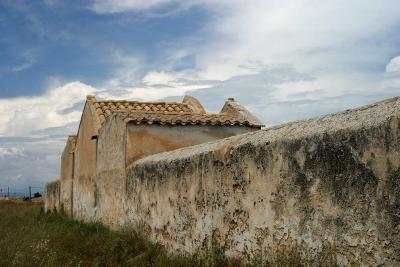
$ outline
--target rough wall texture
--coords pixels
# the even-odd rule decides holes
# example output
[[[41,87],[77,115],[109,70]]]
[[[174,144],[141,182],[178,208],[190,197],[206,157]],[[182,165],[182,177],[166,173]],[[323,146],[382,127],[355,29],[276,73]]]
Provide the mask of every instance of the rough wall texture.
[[[75,143],[76,139],[75,136],[69,136],[65,147],[61,157],[61,166],[60,189],[60,199],[62,208],[65,213],[72,216],[72,200],[73,198],[72,193],[73,183],[73,179],[74,165],[73,167],[74,159],[74,155]]]
[[[290,244],[305,246],[317,252],[325,246],[334,247],[340,261],[345,264],[350,260],[356,260],[366,265],[384,265],[392,266],[400,264],[400,152],[399,131],[400,99],[394,98],[373,105],[328,116],[297,122],[205,144],[150,156],[135,162],[128,171],[126,198],[124,204],[128,223],[145,223],[153,238],[161,241],[171,248],[193,252],[214,242],[222,246],[228,255],[253,254],[264,248]]]
[[[161,151],[167,151],[208,141],[222,138],[254,130],[254,128],[229,126],[230,127],[216,126],[178,126],[140,125],[127,124],[117,116],[111,116],[105,125],[100,131],[97,146],[97,171],[94,179],[96,188],[95,217],[113,227],[126,223],[126,209],[130,209],[124,205],[126,197],[126,167],[125,162],[130,163],[134,160],[149,154],[154,154]]]
[[[77,145],[87,149],[80,153],[77,160],[78,180],[74,185],[74,216],[79,219],[90,220],[100,220],[113,227],[140,223],[146,225],[151,237],[166,244],[169,248],[193,252],[215,243],[223,248],[227,255],[255,254],[266,248],[290,244],[306,247],[317,253],[325,247],[330,247],[343,265],[354,259],[366,265],[378,265],[395,266],[400,265],[400,125],[400,98],[394,98],[379,103],[340,113],[292,123],[229,138],[146,157],[133,162],[125,171],[126,124],[112,116],[100,132],[96,150],[96,140],[91,140],[90,119],[83,116],[82,123],[88,123],[87,130],[79,132]],[[60,205],[58,183],[49,183],[46,188],[46,210],[58,209]]]
[[[113,116],[102,129],[98,141],[97,170],[95,179],[97,191],[96,198],[96,217],[111,226],[123,225],[126,219],[124,208],[122,204],[125,198],[126,186],[125,159],[126,125],[123,121],[114,116]]]
[[[60,202],[60,182],[58,179],[57,181],[51,182],[46,184],[45,191],[45,211],[48,212],[60,211],[61,207]]]
[[[201,125],[172,126],[164,125],[138,125],[131,123],[127,127],[127,153],[126,158],[127,162],[127,166],[137,160],[146,156],[156,154],[162,152],[169,151],[184,147],[191,146],[236,135],[257,130],[256,128],[241,126],[211,126]]]
[[[82,116],[76,143],[74,168],[73,195],[73,214],[74,218],[86,220],[92,220],[95,215],[95,208],[96,191],[94,179],[96,172],[96,167],[97,139],[93,138],[96,133],[96,122],[88,103],[86,103]]]

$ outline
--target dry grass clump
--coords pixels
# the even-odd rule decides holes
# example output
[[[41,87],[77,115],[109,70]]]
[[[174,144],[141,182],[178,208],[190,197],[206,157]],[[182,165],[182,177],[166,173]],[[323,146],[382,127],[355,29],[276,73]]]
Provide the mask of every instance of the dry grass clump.
[[[305,259],[296,250],[286,251],[282,250],[259,257],[246,263],[238,259],[229,259],[225,257],[223,251],[217,248],[207,251],[201,255],[169,254],[162,245],[150,241],[139,231],[130,229],[119,231],[111,231],[101,224],[97,223],[88,224],[72,220],[61,214],[43,214],[41,204],[28,202],[20,203],[5,201],[0,201],[0,266],[169,266],[294,266],[336,266],[334,262],[328,261],[322,262],[316,258]]]

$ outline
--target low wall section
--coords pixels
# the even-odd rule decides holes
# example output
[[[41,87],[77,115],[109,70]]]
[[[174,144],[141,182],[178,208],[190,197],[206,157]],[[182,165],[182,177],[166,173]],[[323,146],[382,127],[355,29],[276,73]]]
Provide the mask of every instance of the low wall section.
[[[45,191],[45,211],[48,212],[52,212],[59,211],[61,210],[60,195],[60,179],[56,181],[50,182],[46,184]]]
[[[264,249],[290,245],[304,246],[317,253],[325,247],[332,247],[343,265],[353,260],[369,265],[384,264],[390,266],[400,264],[400,152],[399,131],[400,99],[394,98],[376,104],[340,113],[292,123],[230,138],[147,157],[134,163],[128,171],[124,201],[120,201],[126,212],[126,223],[144,223],[152,238],[166,244],[169,248],[192,252],[217,243],[229,255],[255,254]]]
[[[135,162],[125,171],[122,136],[124,132],[115,132],[110,128],[103,128],[110,133],[99,139],[94,192],[87,192],[90,188],[80,188],[83,196],[95,194],[95,201],[91,204],[89,213],[79,209],[79,205],[74,205],[74,216],[79,211],[78,219],[102,221],[114,228],[127,224],[144,224],[151,238],[160,241],[170,249],[194,252],[215,245],[221,246],[227,255],[255,255],[265,249],[276,248],[288,245],[304,247],[316,253],[329,246],[343,265],[353,260],[372,266],[380,265],[393,266],[400,265],[400,104],[398,97],[371,105],[335,114],[287,124],[242,135],[146,157]],[[46,185],[46,210],[59,209],[59,182]],[[80,183],[74,183],[74,190],[78,189]],[[74,195],[73,203],[81,200]]]

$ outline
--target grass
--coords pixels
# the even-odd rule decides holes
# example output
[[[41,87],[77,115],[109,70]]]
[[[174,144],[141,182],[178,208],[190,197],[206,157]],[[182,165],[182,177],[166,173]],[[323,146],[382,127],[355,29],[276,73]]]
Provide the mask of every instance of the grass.
[[[251,262],[244,263],[237,259],[227,259],[221,249],[212,249],[201,256],[197,255],[169,254],[162,245],[147,240],[140,232],[133,229],[117,231],[111,231],[101,224],[97,223],[90,224],[74,221],[61,214],[44,214],[40,203],[0,201],[0,266],[166,266],[170,267],[175,266],[337,266],[331,258],[316,258],[311,257],[305,260],[296,250],[286,250],[276,251],[266,257],[258,257]]]

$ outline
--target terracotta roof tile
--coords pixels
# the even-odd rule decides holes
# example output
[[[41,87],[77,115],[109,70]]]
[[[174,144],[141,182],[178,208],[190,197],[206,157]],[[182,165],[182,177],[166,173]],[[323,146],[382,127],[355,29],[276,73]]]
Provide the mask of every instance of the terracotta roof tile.
[[[172,102],[168,103],[162,102],[155,102],[149,103],[133,101],[119,100],[96,100],[92,97],[89,101],[97,114],[99,129],[103,126],[109,116],[115,113],[122,115],[125,121],[140,124],[182,125],[236,125],[241,126],[241,125],[260,128],[262,125],[249,121],[237,116],[227,113],[220,113],[216,114],[212,113],[200,113],[192,110],[187,103],[178,103]]]
[[[216,114],[212,113],[201,114],[197,113],[187,112],[179,112],[181,113],[173,112],[168,113],[158,112],[120,112],[126,122],[132,122],[138,124],[149,124],[172,125],[222,125],[239,126],[260,127],[259,125],[255,125],[248,121],[233,116],[229,114],[223,113]]]
[[[178,113],[191,112],[190,108],[187,104],[183,103],[166,103],[162,102],[158,103],[148,103],[132,101],[119,100],[97,100],[93,102],[93,106],[98,116],[99,116],[100,124],[103,125],[105,121],[113,112],[124,111],[136,111],[155,112]]]

